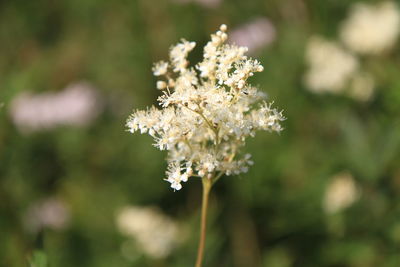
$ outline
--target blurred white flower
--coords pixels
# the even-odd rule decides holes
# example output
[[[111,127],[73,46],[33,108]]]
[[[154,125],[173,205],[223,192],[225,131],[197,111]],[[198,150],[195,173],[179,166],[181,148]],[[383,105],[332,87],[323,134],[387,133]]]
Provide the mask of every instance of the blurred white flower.
[[[158,209],[154,207],[146,207],[128,206],[120,210],[117,215],[116,220],[117,226],[120,232],[126,236],[134,238],[138,245],[138,246],[144,253],[153,258],[163,258],[169,255],[174,248],[182,241],[184,235],[182,229],[170,218],[165,215]]]
[[[359,192],[353,177],[349,172],[342,172],[332,177],[330,182],[326,189],[323,202],[323,208],[326,213],[331,214],[338,212],[352,205],[359,197]]]
[[[348,19],[343,24],[340,31],[341,38],[346,46],[355,52],[363,54],[377,54],[392,47],[398,37],[400,30],[400,13],[398,7],[394,2],[383,2],[376,5],[371,5],[364,3],[359,3],[355,4]]]
[[[359,65],[357,59],[351,54],[342,49],[337,43],[326,40],[320,37],[311,37],[307,46],[306,55],[306,60],[309,65],[309,69],[304,78],[305,83],[308,89],[313,92],[320,93],[325,92],[338,93],[342,92],[352,76],[357,70]]]
[[[64,202],[58,199],[54,198],[50,198],[33,203],[31,206],[30,206],[25,214],[24,218],[24,222],[25,228],[31,232],[37,232],[44,228],[47,228],[55,230],[60,230],[65,229],[68,225],[70,217],[69,211],[67,207]]]
[[[62,91],[57,93],[51,93],[33,94],[25,92],[17,96],[11,103],[10,115],[15,125],[23,132],[30,132],[54,128],[61,125],[85,125],[94,119],[98,114],[100,110],[99,97],[95,88],[85,82],[80,82],[71,85]]]
[[[266,18],[260,17],[262,18],[257,18],[232,30],[229,37],[228,42],[236,45],[248,47],[249,53],[252,53],[268,45],[274,41],[276,37],[276,30],[274,26],[271,21]]]
[[[349,91],[348,92],[349,96],[359,101],[364,102],[365,102],[371,99],[374,93],[374,87],[375,85],[373,77],[368,73],[362,72],[358,72],[360,73],[355,74],[352,79],[350,83]]]

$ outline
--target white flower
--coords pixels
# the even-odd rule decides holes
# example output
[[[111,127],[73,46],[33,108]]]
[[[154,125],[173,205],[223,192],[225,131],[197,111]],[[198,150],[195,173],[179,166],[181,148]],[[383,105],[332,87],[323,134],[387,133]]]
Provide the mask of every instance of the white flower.
[[[187,54],[194,48],[195,43],[184,40],[171,48],[170,59],[173,72],[165,75],[168,86],[164,88],[165,84],[158,82],[158,87],[163,93],[158,99],[161,110],[152,107],[144,111],[135,111],[128,119],[126,125],[130,132],[148,133],[155,138],[155,146],[161,150],[168,150],[168,166],[165,180],[169,182],[174,190],[180,190],[183,182],[194,176],[211,178],[225,174],[229,175],[245,172],[252,163],[248,156],[240,157],[241,148],[244,146],[246,137],[255,135],[256,130],[262,130],[280,132],[282,128],[280,122],[284,120],[283,115],[264,101],[265,95],[249,84],[247,79],[256,73],[263,71],[263,67],[259,61],[244,56],[248,48],[225,44],[228,37],[226,31],[226,25],[221,25],[220,30],[211,35],[211,39],[204,48],[203,59],[195,68],[188,67]]]
[[[163,258],[169,255],[174,248],[182,241],[182,232],[177,223],[165,215],[159,210],[153,207],[149,207],[127,206],[120,210],[117,215],[116,220],[117,226],[120,232],[125,235],[134,238],[144,253],[153,258]]]
[[[307,45],[306,58],[309,65],[309,69],[304,78],[306,86],[310,91],[318,93],[325,92],[337,93],[342,92],[352,76],[357,70],[359,65],[357,60],[354,56],[343,49],[336,43],[325,40],[320,37],[312,37]]]
[[[157,76],[165,75],[167,73],[168,69],[168,63],[164,61],[160,61],[160,62],[155,63],[152,69],[154,75]]]
[[[350,206],[358,199],[359,195],[354,179],[350,173],[346,172],[343,172],[338,174],[331,178],[331,181],[326,190],[323,202],[323,207],[326,213],[330,214],[338,212]]]
[[[156,84],[157,89],[162,90],[166,88],[167,87],[167,83],[164,81],[157,81],[157,86]]]
[[[392,47],[398,37],[400,30],[400,13],[397,5],[393,2],[383,2],[377,5],[371,5],[364,3],[359,3],[354,6],[348,19],[343,24],[340,31],[341,38],[346,46],[355,52],[363,54],[378,54]]]
[[[181,182],[187,182],[188,180],[188,170],[190,170],[191,169],[187,168],[187,171],[183,173],[182,174],[182,170],[178,162],[173,162],[175,163],[170,163],[170,164],[166,173],[167,175],[167,179],[165,180],[171,183],[171,188],[173,188],[175,190],[180,190],[182,187]]]
[[[171,48],[170,53],[170,60],[174,68],[173,71],[176,72],[185,72],[187,66],[189,62],[187,60],[188,53],[195,47],[196,43],[194,42],[189,42],[182,38],[181,42]]]

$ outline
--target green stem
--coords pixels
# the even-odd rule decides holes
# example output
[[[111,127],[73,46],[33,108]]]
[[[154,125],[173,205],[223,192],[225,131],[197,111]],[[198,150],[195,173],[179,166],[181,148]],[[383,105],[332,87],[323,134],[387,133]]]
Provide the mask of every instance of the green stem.
[[[198,250],[196,263],[195,267],[201,267],[202,265],[204,250],[206,235],[207,212],[208,208],[209,195],[212,185],[212,179],[206,178],[208,177],[204,177],[202,178],[203,190],[202,202],[201,217],[200,236]]]

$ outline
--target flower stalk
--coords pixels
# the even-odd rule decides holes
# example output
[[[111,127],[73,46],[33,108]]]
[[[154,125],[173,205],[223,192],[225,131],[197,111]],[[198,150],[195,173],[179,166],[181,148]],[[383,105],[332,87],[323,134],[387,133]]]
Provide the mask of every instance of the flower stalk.
[[[210,192],[213,184],[212,179],[207,178],[203,177],[205,178],[202,178],[203,189],[202,200],[201,215],[200,230],[200,235],[198,248],[196,264],[195,266],[197,267],[201,267],[203,259],[206,236],[207,216],[209,197]]]

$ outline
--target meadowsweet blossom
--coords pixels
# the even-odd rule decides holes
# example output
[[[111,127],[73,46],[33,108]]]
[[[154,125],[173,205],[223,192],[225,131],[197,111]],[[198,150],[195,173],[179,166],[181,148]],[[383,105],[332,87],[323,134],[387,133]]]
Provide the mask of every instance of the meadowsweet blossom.
[[[116,217],[116,223],[119,231],[123,234],[134,239],[144,253],[153,258],[163,258],[169,255],[172,250],[181,242],[184,236],[184,233],[177,223],[163,213],[158,209],[154,207],[127,206],[119,211]]]
[[[358,70],[359,64],[357,58],[342,48],[337,43],[326,40],[320,37],[312,37],[307,46],[306,55],[306,59],[309,65],[309,69],[305,76],[305,84],[310,91],[318,93],[326,92],[335,93],[339,93],[343,91],[353,75]]]
[[[252,162],[248,154],[242,156],[241,149],[244,145],[246,137],[255,135],[257,130],[280,132],[282,128],[280,122],[284,120],[283,114],[265,102],[265,95],[249,84],[248,80],[254,73],[263,71],[263,67],[259,61],[249,58],[245,55],[247,48],[225,43],[228,38],[226,25],[222,25],[219,31],[211,35],[211,39],[204,47],[204,59],[194,67],[190,67],[187,58],[189,52],[195,47],[195,43],[184,40],[171,48],[169,56],[171,63],[156,63],[153,69],[154,74],[161,77],[157,84],[157,88],[162,90],[162,95],[157,99],[161,108],[151,107],[146,110],[137,110],[128,119],[126,125],[131,133],[136,132],[147,133],[153,137],[157,148],[168,151],[166,179],[174,190],[181,190],[182,182],[186,182],[193,176],[211,178],[224,174],[228,175],[246,172]]]
[[[153,69],[153,74],[156,76],[158,76],[166,74],[168,67],[168,63],[163,61],[159,61],[161,62],[158,62],[153,66],[152,71]]]
[[[323,207],[326,213],[331,214],[338,212],[352,205],[359,197],[359,192],[356,184],[352,175],[348,172],[341,172],[331,178],[331,181],[327,187],[324,198],[323,203]]]
[[[372,5],[364,3],[358,3],[354,6],[348,19],[343,24],[340,31],[341,38],[346,46],[353,51],[363,54],[378,54],[392,47],[395,43],[400,32],[400,13],[397,5],[393,2],[383,2],[376,5]]]

